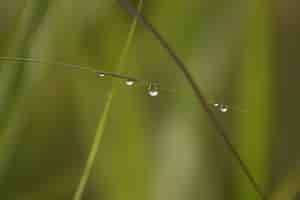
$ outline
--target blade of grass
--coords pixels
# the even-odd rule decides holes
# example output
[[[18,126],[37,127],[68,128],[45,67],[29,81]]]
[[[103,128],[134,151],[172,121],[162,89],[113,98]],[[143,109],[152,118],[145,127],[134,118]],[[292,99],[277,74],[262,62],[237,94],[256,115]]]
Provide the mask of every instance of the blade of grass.
[[[244,13],[251,13],[256,12],[255,16],[246,14],[243,23],[246,31],[243,39],[245,48],[243,54],[242,66],[240,74],[239,88],[240,102],[252,111],[245,115],[237,115],[236,131],[240,134],[236,134],[236,139],[240,152],[244,157],[245,161],[251,166],[256,175],[257,180],[264,188],[268,188],[267,182],[269,175],[268,173],[269,165],[270,130],[270,121],[272,121],[272,87],[272,75],[273,73],[271,65],[272,26],[271,17],[271,1],[267,0],[250,0],[245,2]],[[258,197],[250,188],[246,179],[239,174],[236,181],[237,183],[238,199],[250,200]],[[249,128],[249,122],[251,122],[251,128]],[[255,81],[252,80],[255,76]]]
[[[112,96],[112,92],[110,92],[108,96],[106,104],[103,111],[101,119],[99,123],[95,137],[89,153],[87,161],[84,167],[84,169],[79,183],[73,198],[73,200],[78,200],[82,199],[82,196],[86,187],[87,182],[91,172],[97,153],[101,140],[103,134],[105,129],[105,125],[107,121],[111,104]]]
[[[84,71],[99,74],[97,75],[102,74],[106,76],[108,76],[112,78],[116,78],[126,80],[131,80],[135,82],[139,82],[139,83],[148,85],[152,81],[141,79],[127,75],[118,73],[114,73],[109,71],[97,70],[94,67],[90,66],[83,66],[74,64],[70,64],[61,62],[50,62],[32,58],[12,57],[0,57],[0,61],[4,61],[23,64],[25,63],[36,64],[53,66],[57,66],[71,69],[76,70]],[[153,84],[157,84],[159,83],[153,82]]]
[[[192,89],[194,93],[197,98],[199,103],[207,114],[214,127],[216,128],[218,135],[222,138],[226,145],[226,146],[233,156],[237,162],[243,172],[249,180],[251,184],[262,200],[268,199],[256,181],[250,170],[248,166],[243,160],[233,144],[229,138],[227,132],[223,126],[219,121],[210,107],[208,102],[197,84],[193,77],[184,63],[175,52],[168,42],[167,42],[151,23],[135,8],[131,4],[128,0],[119,0],[122,6],[128,10],[131,15],[135,16],[144,27],[158,40],[160,44],[166,51],[178,67],[185,77]]]
[[[125,61],[125,59],[127,55],[132,42],[133,38],[136,28],[138,20],[137,17],[134,17],[134,18],[129,31],[128,36],[123,49],[122,49],[121,53],[117,67],[117,72],[121,72],[122,69],[121,68]],[[143,5],[143,1],[145,0],[139,0],[138,9],[140,12],[141,10]]]
[[[111,91],[109,92],[105,107],[97,129],[95,137],[92,144],[90,152],[88,156],[88,159],[85,165],[84,170],[77,188],[74,194],[73,200],[78,200],[82,199],[83,194],[89,177],[100,145],[103,134],[105,130],[105,126],[111,109],[111,103],[114,95],[116,91],[116,87],[113,87]],[[137,17],[134,17],[132,24],[131,24],[129,32],[123,48],[122,49],[118,62],[117,69],[118,73],[121,69],[122,65],[125,63],[125,59],[131,45],[136,28],[137,22]],[[139,0],[138,9],[139,10],[141,10],[143,5],[143,0]]]

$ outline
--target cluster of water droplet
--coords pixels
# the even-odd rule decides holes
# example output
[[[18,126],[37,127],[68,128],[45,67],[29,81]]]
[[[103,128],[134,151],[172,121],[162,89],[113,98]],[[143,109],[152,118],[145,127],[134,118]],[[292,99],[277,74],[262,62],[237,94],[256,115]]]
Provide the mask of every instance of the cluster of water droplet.
[[[159,84],[155,83],[156,82],[151,82],[140,80],[123,75],[110,72],[98,71],[97,72],[94,68],[88,67],[82,67],[78,65],[67,64],[63,63],[52,63],[44,61],[37,60],[30,58],[18,58],[0,57],[0,60],[6,61],[21,62],[26,62],[39,64],[54,65],[62,65],[62,66],[74,69],[74,68],[91,72],[96,73],[97,77],[103,78],[107,76],[109,77],[118,78],[126,81],[125,82],[126,86],[133,86],[138,82],[140,82],[147,86],[147,94],[152,97],[157,97],[160,93]],[[234,109],[234,108],[224,104],[214,103],[215,104],[210,104],[214,107],[219,111],[223,113],[225,113],[229,111],[230,110],[239,110],[244,112],[244,110],[236,109]]]
[[[215,103],[212,105],[217,108],[220,112],[225,113],[229,111],[229,107],[227,105]]]
[[[148,95],[152,97],[155,97],[159,95],[159,89],[158,84],[152,83],[148,83],[147,90]],[[126,79],[125,81],[125,85],[128,86],[133,86],[135,85],[137,81],[134,79]],[[97,72],[97,76],[101,78],[103,78],[107,75],[104,73],[99,72],[98,74]]]
[[[147,92],[149,96],[154,97],[158,96],[159,94],[159,85],[157,83],[149,82],[151,83],[147,83]],[[227,113],[229,110],[229,106],[224,104],[214,103],[213,106],[218,109],[218,111],[222,112],[223,113]],[[134,86],[136,84],[137,80],[135,79],[126,79],[125,81],[125,85],[128,86]],[[102,73],[97,73],[98,77],[103,78],[108,74]]]

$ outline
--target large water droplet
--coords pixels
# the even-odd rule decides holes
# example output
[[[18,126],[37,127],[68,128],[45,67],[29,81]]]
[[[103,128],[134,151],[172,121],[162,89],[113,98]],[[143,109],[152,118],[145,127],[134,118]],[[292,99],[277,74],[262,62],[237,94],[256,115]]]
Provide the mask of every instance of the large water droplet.
[[[127,79],[129,80],[126,80],[125,84],[128,86],[133,86],[134,85],[136,81],[131,79]]]
[[[152,97],[155,97],[159,95],[159,91],[157,86],[153,84],[150,84],[148,88],[148,95]]]
[[[229,111],[229,109],[227,105],[220,105],[219,109],[220,109],[221,112],[225,113]]]

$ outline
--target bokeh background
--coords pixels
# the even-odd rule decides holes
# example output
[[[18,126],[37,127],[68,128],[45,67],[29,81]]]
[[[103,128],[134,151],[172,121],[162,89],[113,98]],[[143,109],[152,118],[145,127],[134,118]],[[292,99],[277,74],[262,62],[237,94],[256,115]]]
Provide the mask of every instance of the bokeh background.
[[[147,80],[158,81],[164,90],[156,97],[148,97],[145,85],[125,86],[124,81],[108,78],[101,79],[94,74],[61,67],[0,61],[0,200],[19,200],[52,199],[63,200],[72,199],[79,181],[109,94],[112,89],[116,90],[112,100],[101,143],[83,198],[87,200],[101,199],[106,200],[194,200],[198,199],[215,200],[227,199],[246,200],[259,199],[215,131],[182,74],[151,34],[138,24],[130,50],[122,67],[122,73]],[[300,4],[299,0],[200,0],[196,1],[172,0],[144,0],[143,12],[172,45],[187,65],[210,103],[229,104],[229,112],[223,113],[212,107],[225,128],[229,130],[231,139],[261,186],[272,200],[298,200],[300,196],[300,147],[299,124]],[[19,57],[30,57],[45,61],[55,61],[83,65],[114,72],[133,17],[115,0],[62,0],[58,1],[44,0],[0,0],[0,56]]]

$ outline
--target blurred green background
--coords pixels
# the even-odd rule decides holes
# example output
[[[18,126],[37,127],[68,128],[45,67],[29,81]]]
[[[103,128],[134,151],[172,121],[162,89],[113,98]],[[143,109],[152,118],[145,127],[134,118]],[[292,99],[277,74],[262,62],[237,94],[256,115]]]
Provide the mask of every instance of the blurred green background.
[[[0,66],[0,200],[19,200],[52,199],[63,200],[72,199],[81,176],[101,117],[111,90],[115,88],[98,153],[82,199],[87,200],[101,199],[108,200],[182,200],[259,199],[211,125],[182,74],[151,34],[138,24],[129,52],[122,67],[122,73],[147,80],[158,81],[162,88],[175,92],[161,91],[159,97],[148,97],[145,86],[126,87],[123,81],[109,78],[101,79],[94,74],[65,68],[26,63],[22,64],[1,61]],[[231,133],[230,137],[263,189],[273,199],[298,200],[300,196],[299,94],[300,2],[296,0],[212,0],[208,1],[160,0],[144,1],[143,12],[172,45],[185,62],[210,102],[229,105],[229,112],[222,113],[215,109],[216,113],[224,126]],[[44,0],[0,0],[0,56],[19,57],[30,57],[45,61],[52,61],[93,66],[98,69],[116,71],[119,57],[133,19],[116,0],[62,0],[58,1]]]

